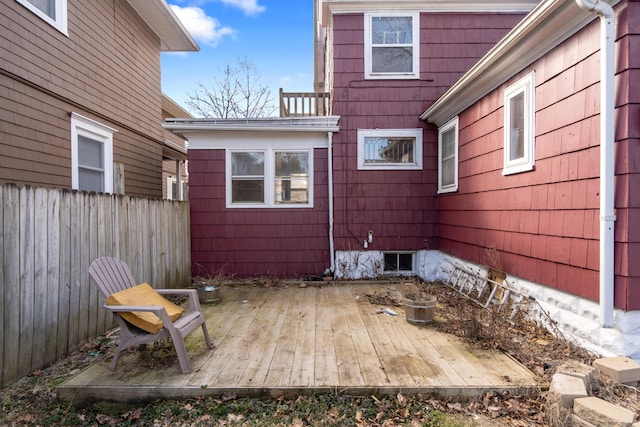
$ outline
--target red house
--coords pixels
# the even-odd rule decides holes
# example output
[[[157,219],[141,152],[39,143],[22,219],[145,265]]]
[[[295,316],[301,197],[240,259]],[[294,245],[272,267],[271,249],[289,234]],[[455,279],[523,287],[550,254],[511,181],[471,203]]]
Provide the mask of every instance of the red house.
[[[221,270],[238,275],[318,275],[330,272],[336,277],[354,279],[399,273],[446,281],[454,267],[486,273],[487,254],[498,255],[509,287],[531,297],[577,340],[602,352],[640,357],[640,272],[633,268],[639,237],[634,143],[638,136],[637,66],[639,3],[625,1],[594,4],[587,0],[454,2],[317,0],[316,5],[316,91],[331,100],[327,108],[310,109],[312,113],[331,115],[305,118],[293,117],[229,123],[205,119],[168,122],[167,127],[189,138],[190,197],[192,209],[192,261],[211,271]],[[284,98],[284,115],[292,109]]]

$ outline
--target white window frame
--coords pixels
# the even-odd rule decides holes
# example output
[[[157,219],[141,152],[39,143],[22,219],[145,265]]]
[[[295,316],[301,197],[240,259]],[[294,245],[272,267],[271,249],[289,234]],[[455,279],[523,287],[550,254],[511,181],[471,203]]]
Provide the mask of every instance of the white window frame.
[[[103,144],[104,178],[104,193],[113,193],[113,134],[118,131],[98,122],[75,113],[71,113],[71,155],[72,189],[79,190],[79,181],[78,136],[84,136]]]
[[[386,275],[407,276],[411,276],[415,274],[416,268],[416,252],[410,251],[383,251],[383,274]],[[386,264],[384,260],[386,255],[395,255],[399,262],[399,255],[411,255],[412,266],[411,270],[400,270],[399,267],[395,270],[385,270]]]
[[[459,118],[457,116],[441,126],[438,130],[438,193],[448,193],[458,191],[458,168],[459,160],[458,156],[459,148]],[[443,171],[443,161],[448,159],[443,159],[443,135],[453,129],[454,135],[454,152],[453,156],[454,162],[454,181],[452,184],[444,185],[442,177]]]
[[[68,36],[67,11],[67,0],[54,0],[54,9],[55,17],[54,19],[34,5],[28,0],[15,0],[21,4],[57,30],[66,36]]]
[[[313,181],[314,171],[313,162],[314,152],[313,148],[296,148],[288,147],[284,148],[276,147],[258,149],[247,148],[239,149],[226,149],[225,160],[226,165],[225,169],[226,179],[226,208],[283,208],[287,209],[304,208],[313,208],[314,192],[314,179]],[[275,198],[275,152],[307,153],[308,157],[308,203],[276,203]],[[264,203],[232,203],[232,153],[247,153],[249,152],[259,152],[264,153],[265,157],[264,174]]]
[[[506,89],[504,93],[504,158],[503,175],[508,175],[533,170],[535,163],[535,99],[534,86],[535,76],[533,72],[526,76]],[[510,100],[522,93],[524,96],[524,153],[522,157],[511,160],[511,115]]]
[[[420,127],[415,129],[357,129],[357,138],[358,170],[421,170],[423,167],[423,131]],[[410,163],[391,163],[365,164],[365,138],[372,137],[376,138],[385,137],[406,137],[415,139],[414,154],[414,162]]]
[[[176,199],[177,193],[175,196],[173,193],[173,185],[178,183],[178,182],[175,176],[168,176],[166,179],[167,190],[166,199],[170,200],[181,200],[181,201],[185,200],[185,195],[186,185],[185,181],[180,181],[181,186],[182,188],[181,195],[180,199]]]
[[[420,12],[378,12],[376,13],[364,13],[364,60],[365,65],[364,75],[365,79],[419,79],[420,75]],[[372,19],[375,17],[408,17],[412,18],[412,72],[373,72],[372,67],[372,61],[373,59],[372,50],[374,46],[372,42]]]

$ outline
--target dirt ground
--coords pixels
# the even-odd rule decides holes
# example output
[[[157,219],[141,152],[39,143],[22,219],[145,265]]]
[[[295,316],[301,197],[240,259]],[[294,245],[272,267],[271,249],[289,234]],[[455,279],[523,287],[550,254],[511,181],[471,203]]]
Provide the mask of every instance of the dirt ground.
[[[155,425],[159,426],[238,425],[273,425],[436,426],[547,426],[545,418],[545,392],[557,365],[572,359],[589,364],[598,356],[572,344],[557,331],[554,335],[526,316],[536,301],[529,301],[512,317],[512,307],[493,306],[486,310],[445,285],[417,282],[420,292],[435,294],[438,299],[438,307],[432,327],[460,336],[470,345],[485,348],[497,348],[511,355],[534,373],[542,386],[537,393],[526,395],[487,393],[469,401],[439,400],[424,396],[404,396],[400,394],[394,398],[358,397],[337,395],[304,397],[289,401],[278,399],[237,399],[233,396],[217,399],[204,398],[175,402],[154,402],[138,408],[108,407],[73,408],[62,405],[56,400],[55,387],[92,363],[112,357],[117,330],[98,337],[75,353],[45,369],[39,370],[0,391],[0,425]],[[640,417],[640,397],[637,388],[621,387],[599,377],[593,394],[615,403],[622,402]],[[396,294],[382,292],[366,296],[370,302],[388,307],[401,304]],[[268,282],[252,282],[243,286],[292,286],[288,284]],[[170,351],[161,351],[162,357],[174,358]],[[170,342],[164,349],[172,349]]]

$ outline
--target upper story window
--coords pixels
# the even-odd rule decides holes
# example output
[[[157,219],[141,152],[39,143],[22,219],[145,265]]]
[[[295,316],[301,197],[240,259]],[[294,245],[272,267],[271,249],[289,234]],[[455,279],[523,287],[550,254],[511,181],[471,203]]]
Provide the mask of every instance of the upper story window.
[[[249,151],[231,150],[227,151],[227,207],[312,207],[312,150],[292,150],[266,149]]]
[[[534,93],[534,72],[504,90],[504,164],[503,174],[505,175],[532,170],[534,166],[534,145],[535,137],[534,132],[535,128]]]
[[[67,36],[67,0],[15,0],[23,5],[59,31]]]
[[[422,129],[358,129],[358,169],[364,170],[383,169],[422,169]]]
[[[365,23],[364,27],[365,33],[365,79],[419,79],[419,13],[365,13]]]
[[[117,131],[85,117],[72,113],[71,120],[71,144],[72,166],[72,187],[75,190],[113,193],[113,133]]]
[[[438,184],[438,193],[444,193],[457,191],[458,187],[458,117],[456,117],[439,128],[438,149],[438,163],[439,167]]]

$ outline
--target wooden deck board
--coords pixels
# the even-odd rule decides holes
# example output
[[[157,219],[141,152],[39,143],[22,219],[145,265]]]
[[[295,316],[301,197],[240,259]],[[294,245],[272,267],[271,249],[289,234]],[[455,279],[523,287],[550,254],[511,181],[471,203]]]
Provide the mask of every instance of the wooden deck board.
[[[386,291],[381,285],[340,285],[324,284],[318,287],[260,288],[223,288],[222,302],[202,306],[215,350],[207,350],[199,328],[186,339],[193,372],[183,375],[176,360],[168,366],[149,368],[154,355],[133,350],[125,352],[113,374],[108,368],[109,360],[97,363],[64,383],[57,390],[60,399],[71,403],[83,403],[95,400],[127,401],[185,397],[199,395],[221,395],[230,391],[239,396],[277,395],[283,393],[310,393],[336,391],[359,393],[395,394],[402,389],[405,393],[418,392],[445,396],[470,395],[487,390],[534,390],[537,386],[534,375],[508,356],[495,350],[485,351],[469,347],[458,338],[436,331],[433,327],[412,325],[406,322],[403,307],[390,307],[399,315],[376,314],[380,306],[372,305],[362,295]]]
[[[335,348],[335,344],[332,326],[332,302],[327,287],[323,287],[318,290],[316,313],[315,346],[315,382],[316,386],[330,386],[335,385],[338,377],[338,363]]]

